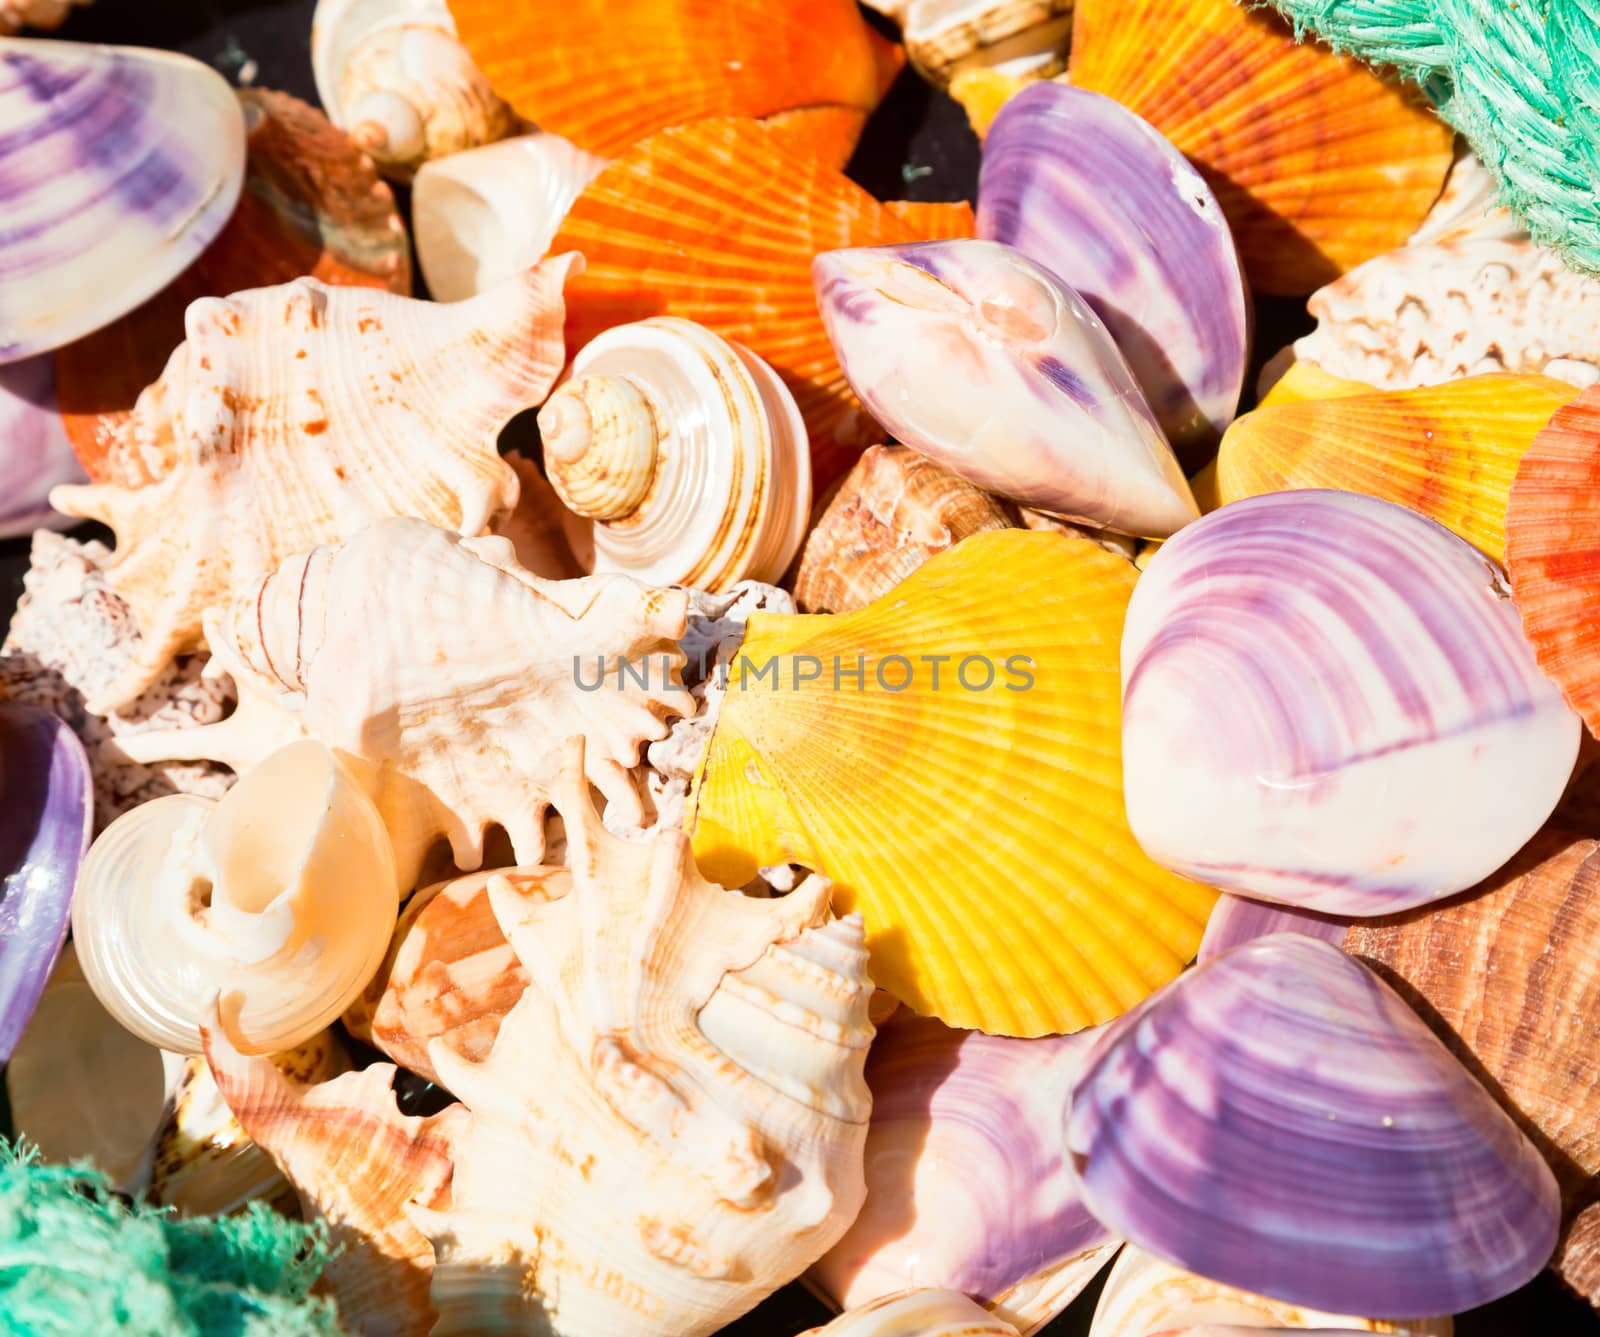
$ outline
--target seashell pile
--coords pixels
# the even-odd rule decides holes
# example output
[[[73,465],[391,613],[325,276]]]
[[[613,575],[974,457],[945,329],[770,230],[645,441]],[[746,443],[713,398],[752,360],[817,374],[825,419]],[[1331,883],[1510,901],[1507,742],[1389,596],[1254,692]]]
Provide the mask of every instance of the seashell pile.
[[[1243,0],[867,0],[353,0],[319,0],[291,82],[322,107],[152,48],[9,35],[64,22],[68,0],[0,0],[0,565],[21,587],[0,652],[0,1071],[0,1164],[92,1162],[111,1188],[197,1219],[271,1210],[305,1221],[329,1321],[360,1337],[1028,1337],[1232,1337],[1256,1331],[1512,1337],[1600,1323],[1600,280],[1535,241],[1495,186],[1537,171],[1456,150],[1452,89],[1403,85]],[[980,135],[895,167],[920,199],[878,198],[879,158],[927,148],[905,110],[955,99]],[[0,1210],[0,1330],[30,1226]],[[1597,51],[1556,15],[1546,64],[1567,79]],[[85,1267],[75,1302],[124,1318],[125,1302]],[[75,13],[63,34],[116,27],[106,4]]]

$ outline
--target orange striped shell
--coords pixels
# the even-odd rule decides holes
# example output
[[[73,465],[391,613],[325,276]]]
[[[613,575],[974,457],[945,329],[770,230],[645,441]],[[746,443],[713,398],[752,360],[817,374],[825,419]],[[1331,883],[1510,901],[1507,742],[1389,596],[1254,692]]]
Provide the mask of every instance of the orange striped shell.
[[[1202,172],[1232,226],[1250,282],[1261,293],[1305,295],[1360,262],[1403,244],[1439,197],[1451,162],[1453,133],[1414,93],[1321,46],[1298,44],[1282,19],[1234,0],[1077,0],[1069,72],[1071,83],[1112,96],[1161,130]]]
[[[722,118],[664,131],[635,146],[599,174],[571,208],[549,252],[581,251],[587,259],[586,271],[567,286],[569,355],[608,327],[659,315],[683,316],[751,349],[778,370],[795,394],[811,438],[815,486],[819,492],[844,472],[862,448],[884,437],[849,390],[817,312],[810,265],[820,251],[972,234],[972,214],[967,204],[881,204],[826,163],[789,152],[759,122]]]
[[[703,118],[734,115],[760,118],[809,110],[859,113],[860,121],[835,142],[854,144],[856,135],[903,63],[903,53],[866,24],[854,0],[567,0],[538,6],[501,0],[449,0],[458,34],[497,93],[525,118],[595,153],[612,157],[648,134]],[[844,123],[835,115],[831,129],[814,126],[799,132],[806,137],[837,135]],[[849,153],[829,155],[840,166]]]

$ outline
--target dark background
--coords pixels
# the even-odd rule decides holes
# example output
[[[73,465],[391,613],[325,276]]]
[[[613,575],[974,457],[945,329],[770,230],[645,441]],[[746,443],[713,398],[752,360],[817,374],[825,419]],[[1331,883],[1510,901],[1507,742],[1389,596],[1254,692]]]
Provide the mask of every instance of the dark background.
[[[308,50],[314,0],[98,0],[89,10],[77,10],[59,35],[72,38],[178,49],[214,66],[228,78],[290,92],[316,104]],[[874,117],[849,168],[851,176],[882,199],[971,200],[977,177],[978,146],[959,108],[907,70]],[[1600,1315],[1568,1296],[1547,1272],[1517,1295],[1459,1318],[1457,1337],[1600,1337]],[[788,1288],[725,1331],[725,1337],[790,1337],[828,1319],[829,1312],[796,1285]],[[1301,303],[1271,299],[1257,304],[1256,366],[1310,326]],[[27,562],[27,539],[0,542],[0,619],[9,619]],[[1098,1282],[1042,1333],[1042,1337],[1080,1337],[1088,1332]],[[596,33],[597,40],[627,40],[623,33]]]

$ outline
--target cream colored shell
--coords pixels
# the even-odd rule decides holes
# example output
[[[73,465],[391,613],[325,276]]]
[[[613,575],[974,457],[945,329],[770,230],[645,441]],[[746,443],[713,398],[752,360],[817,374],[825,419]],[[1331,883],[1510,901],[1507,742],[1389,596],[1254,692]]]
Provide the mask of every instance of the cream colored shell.
[[[65,21],[73,7],[87,5],[92,0],[0,0],[0,35],[10,35],[25,27],[46,30],[57,28]]]
[[[687,320],[659,317],[611,329],[589,343],[574,359],[571,379],[554,393],[538,415],[550,481],[569,508],[594,520],[594,570],[628,573],[648,582],[722,591],[743,579],[777,581],[797,553],[810,517],[810,444],[794,398],[770,367],[748,351]]]
[[[960,1293],[938,1290],[912,1290],[881,1298],[846,1313],[824,1326],[810,1330],[801,1337],[1017,1337],[1017,1329]]]
[[[413,187],[413,228],[418,261],[431,293],[441,301],[463,300],[541,260],[550,247],[570,206],[608,160],[582,150],[567,140],[547,132],[533,132],[426,163],[418,172]]]
[[[1044,77],[1063,70],[1071,36],[1073,0],[910,0],[901,17],[907,56],[925,78],[942,86],[965,70],[992,66],[1013,76]]]
[[[69,514],[100,520],[116,530],[119,544],[106,571],[110,585],[133,608],[142,639],[127,669],[88,704],[101,713],[140,694],[179,652],[200,648],[203,615],[296,552],[352,534],[375,518],[409,514],[472,536],[512,510],[518,495],[517,476],[496,451],[499,429],[518,411],[541,403],[564,363],[562,285],[583,260],[573,253],[541,264],[469,302],[442,305],[366,289],[331,288],[311,279],[192,303],[186,315],[187,340],[173,355],[162,378],[144,392],[124,430],[126,454],[147,460],[148,481],[135,488],[109,484],[54,488],[51,503]]]
[[[376,809],[348,767],[318,742],[302,741],[277,752],[243,777],[220,801],[178,794],[142,805],[120,818],[93,844],[78,877],[73,904],[73,935],[85,977],[106,1009],[139,1038],[161,1049],[193,1055],[201,1050],[200,1028],[217,1012],[231,1043],[247,1054],[270,1054],[296,1047],[324,1029],[361,993],[383,959],[399,907],[393,851]]]
[[[1398,1334],[1408,1337],[1449,1337],[1454,1327],[1449,1317],[1391,1322],[1377,1319],[1332,1315],[1233,1289],[1182,1270],[1130,1245],[1125,1246],[1112,1268],[1094,1314],[1090,1337],[1136,1337],[1191,1326],[1220,1325],[1282,1329],[1335,1329]]]
[[[422,163],[496,141],[520,128],[520,120],[496,94],[457,37],[453,19],[442,0],[319,0],[313,19],[312,62],[319,95],[328,116],[368,152],[386,175],[407,181]]]
[[[637,812],[640,800],[628,774],[644,743],[666,736],[668,716],[692,709],[678,679],[687,596],[611,575],[547,582],[520,568],[507,538],[466,539],[418,520],[397,517],[374,524],[343,544],[304,552],[244,592],[206,625],[215,661],[236,679],[242,698],[237,714],[214,726],[128,740],[126,749],[135,760],[202,756],[246,770],[264,753],[302,731],[358,763],[394,843],[401,882],[411,887],[431,844],[447,837],[456,866],[469,871],[482,861],[484,830],[496,822],[506,829],[521,864],[538,864],[544,852],[544,814],[558,774],[563,739],[578,733],[590,739],[589,775],[611,801]]]

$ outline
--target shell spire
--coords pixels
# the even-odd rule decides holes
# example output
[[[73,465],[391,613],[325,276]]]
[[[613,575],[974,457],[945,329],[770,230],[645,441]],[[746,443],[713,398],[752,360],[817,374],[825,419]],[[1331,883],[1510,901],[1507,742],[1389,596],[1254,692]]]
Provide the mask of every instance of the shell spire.
[[[70,514],[100,520],[118,532],[118,547],[106,572],[113,588],[134,610],[143,637],[139,655],[92,708],[109,708],[137,696],[177,653],[200,647],[202,616],[243,585],[313,544],[335,541],[386,515],[409,515],[474,536],[516,504],[517,475],[497,454],[498,431],[516,412],[541,402],[564,361],[562,287],[583,258],[563,254],[463,303],[439,306],[371,290],[332,288],[312,279],[193,302],[186,316],[187,338],[122,429],[146,440],[171,440],[174,458],[165,475],[141,487],[108,484],[56,488],[51,503]]]

